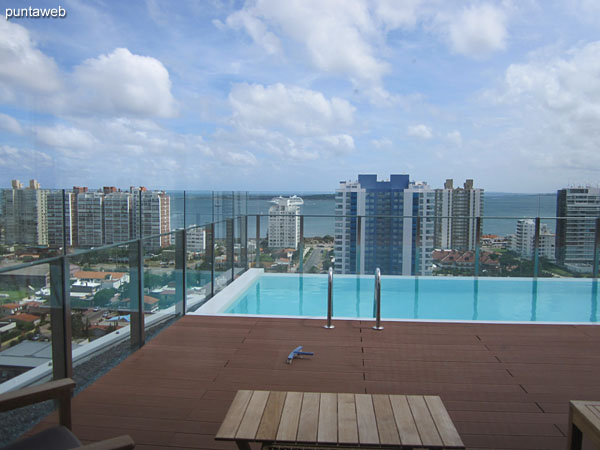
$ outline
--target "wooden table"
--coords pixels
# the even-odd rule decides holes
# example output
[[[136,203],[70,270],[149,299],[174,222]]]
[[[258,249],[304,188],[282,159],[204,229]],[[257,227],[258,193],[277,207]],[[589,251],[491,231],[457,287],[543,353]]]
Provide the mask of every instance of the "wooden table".
[[[600,447],[600,401],[571,401],[569,413],[569,428],[568,449],[582,449],[582,435],[584,434],[593,442],[596,447]]]
[[[414,396],[378,394],[314,393],[239,390],[235,397],[216,436],[216,440],[235,440],[240,450],[249,450],[248,442],[256,442],[280,444],[286,443],[304,446],[337,446],[435,448],[465,448],[439,396]]]

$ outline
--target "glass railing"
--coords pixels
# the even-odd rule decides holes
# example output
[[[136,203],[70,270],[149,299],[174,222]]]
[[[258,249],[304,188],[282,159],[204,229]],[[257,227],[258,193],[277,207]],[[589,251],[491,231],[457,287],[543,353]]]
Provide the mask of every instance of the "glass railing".
[[[126,347],[136,348],[143,344],[153,328],[194,311],[251,267],[278,273],[324,274],[332,266],[337,274],[372,274],[377,266],[383,275],[507,277],[597,277],[600,252],[600,218],[392,216],[290,215],[242,214],[251,210],[247,194],[226,193],[210,194],[222,203],[215,221],[90,249],[70,248],[68,252],[61,248],[51,257],[23,258],[7,255],[0,268],[1,346],[0,357],[7,361],[2,366],[0,390],[10,389],[53,376],[57,378],[77,373],[79,365],[110,348]],[[117,351],[104,354],[103,362],[117,361],[121,356]],[[191,221],[184,216],[182,223],[205,221],[199,211]],[[180,203],[192,202],[192,197],[182,194]],[[28,358],[28,365],[18,365],[19,358]],[[200,192],[198,202],[209,198]],[[31,356],[38,346],[41,353]]]
[[[323,215],[303,215],[283,218],[279,215],[249,215],[248,220],[248,235],[250,246],[258,245],[257,256],[251,259],[252,265],[274,273],[326,273],[331,265],[338,274],[372,274],[378,266],[384,275],[526,277],[577,277],[598,275],[599,233],[599,218],[509,217],[383,216]],[[499,230],[513,232],[506,235],[494,234]],[[557,238],[561,226],[567,231]]]
[[[91,249],[74,249],[70,253],[40,260],[0,267],[0,323],[1,339],[0,358],[1,376],[0,393],[48,379],[73,376],[79,384],[86,385],[90,376],[99,376],[99,368],[111,368],[133,349],[139,348],[156,329],[200,306],[248,268],[248,244],[245,215],[216,222]]]

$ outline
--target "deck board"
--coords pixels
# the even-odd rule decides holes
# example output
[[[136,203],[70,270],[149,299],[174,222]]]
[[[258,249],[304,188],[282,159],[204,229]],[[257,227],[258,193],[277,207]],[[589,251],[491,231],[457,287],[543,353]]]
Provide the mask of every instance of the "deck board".
[[[468,449],[493,449],[565,448],[568,401],[572,399],[599,399],[600,393],[595,374],[600,373],[600,327],[593,325],[526,325],[410,322],[386,322],[384,331],[373,331],[371,321],[335,321],[336,329],[326,330],[320,320],[187,316],[177,322],[73,399],[74,430],[86,443],[129,432],[141,448],[198,448],[224,450],[237,448],[232,442],[215,441],[214,437],[238,389],[314,392],[337,392],[382,394],[439,395]],[[285,364],[286,355],[300,344],[315,356],[296,360],[290,365]],[[305,423],[292,412],[289,421],[306,432]],[[58,420],[55,413],[42,421],[35,429],[46,427]],[[304,419],[318,421],[318,409],[315,416]]]

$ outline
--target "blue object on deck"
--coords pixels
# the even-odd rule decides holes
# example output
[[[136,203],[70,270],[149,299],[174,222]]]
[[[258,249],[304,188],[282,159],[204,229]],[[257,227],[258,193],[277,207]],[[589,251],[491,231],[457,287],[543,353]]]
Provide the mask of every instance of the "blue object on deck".
[[[294,358],[301,355],[307,355],[311,356],[314,355],[314,352],[306,352],[302,351],[303,347],[304,346],[299,346],[296,348],[288,355],[287,360],[287,364],[291,364]]]

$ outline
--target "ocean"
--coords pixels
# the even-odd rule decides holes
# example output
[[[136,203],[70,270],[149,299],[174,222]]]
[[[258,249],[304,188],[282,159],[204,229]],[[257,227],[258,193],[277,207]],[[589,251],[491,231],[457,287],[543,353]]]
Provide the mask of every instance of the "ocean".
[[[483,233],[504,236],[515,232],[517,218],[556,217],[556,193],[537,194],[503,193],[485,192],[484,197]],[[286,196],[297,194],[305,200],[301,213],[308,216],[325,216],[323,217],[305,217],[304,231],[306,237],[334,235],[334,210],[335,206],[334,193],[292,193],[286,192],[280,194]],[[208,192],[201,193],[186,193],[185,213],[188,219],[186,225],[210,223],[213,219],[212,193]],[[263,193],[257,194],[249,193],[247,213],[251,215],[258,214],[268,215],[270,199],[280,193]],[[183,194],[179,192],[171,192],[171,225],[174,229],[183,227]],[[231,211],[231,193],[228,193],[227,198],[217,200],[215,215],[218,221],[220,213],[226,214]],[[249,237],[256,235],[255,219],[250,217],[248,225]],[[267,229],[267,217],[261,217],[261,236],[265,236]],[[547,224],[550,231],[555,230],[555,220],[542,219],[542,222]]]

